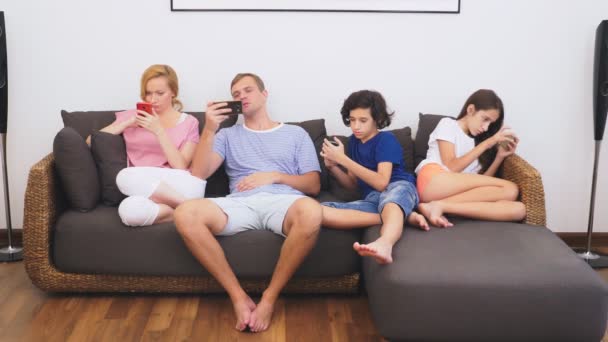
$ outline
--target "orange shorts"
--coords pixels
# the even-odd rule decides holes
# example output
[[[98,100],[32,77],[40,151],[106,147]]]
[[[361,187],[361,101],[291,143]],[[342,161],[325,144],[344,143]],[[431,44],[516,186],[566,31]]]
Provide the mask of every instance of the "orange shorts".
[[[418,172],[417,179],[417,189],[420,198],[424,190],[434,176],[440,173],[447,172],[442,166],[436,163],[430,163],[423,166],[421,170]]]

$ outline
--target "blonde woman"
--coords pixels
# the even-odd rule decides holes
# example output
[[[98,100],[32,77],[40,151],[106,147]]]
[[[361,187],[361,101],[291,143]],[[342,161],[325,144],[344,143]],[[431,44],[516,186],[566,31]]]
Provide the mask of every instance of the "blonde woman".
[[[191,175],[189,169],[199,137],[198,120],[191,115],[181,112],[182,104],[177,98],[179,89],[177,74],[169,65],[152,65],[144,71],[141,80],[141,99],[151,105],[151,113],[141,110],[130,110],[116,113],[116,120],[110,125],[100,130],[112,134],[123,134],[126,146],[128,167],[118,173],[116,180],[119,190],[128,197],[122,201],[119,207],[119,215],[124,224],[130,226],[145,226],[162,222],[172,221],[174,208],[186,200],[204,197],[206,181]]]

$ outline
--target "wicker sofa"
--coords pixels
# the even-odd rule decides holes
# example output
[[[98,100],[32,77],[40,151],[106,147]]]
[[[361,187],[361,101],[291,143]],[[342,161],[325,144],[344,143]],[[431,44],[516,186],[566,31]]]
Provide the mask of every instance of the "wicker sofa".
[[[382,267],[367,259],[363,261],[351,248],[353,241],[369,241],[378,235],[378,227],[366,230],[342,231],[322,229],[317,245],[285,289],[284,293],[357,293],[364,286],[369,298],[372,313],[381,334],[390,339],[433,340],[502,340],[506,336],[514,340],[530,337],[545,339],[576,336],[578,341],[593,340],[604,333],[607,307],[605,287],[592,270],[576,257],[564,243],[546,228],[543,184],[539,172],[519,156],[513,155],[504,162],[499,176],[519,184],[521,200],[527,207],[527,217],[524,223],[496,223],[461,219],[453,229],[432,229],[428,234],[408,227],[394,251],[395,263]],[[52,292],[124,292],[203,293],[224,292],[218,283],[198,265],[181,241],[172,223],[137,229],[123,227],[118,218],[116,208],[101,205],[86,214],[70,209],[57,178],[54,155],[50,153],[31,168],[26,191],[23,237],[25,267],[33,283],[42,290]],[[506,241],[501,247],[519,257],[525,255],[536,262],[519,269],[523,283],[512,284],[517,288],[526,287],[525,282],[538,280],[549,288],[564,292],[544,303],[550,323],[518,333],[511,327],[524,326],[530,318],[523,312],[503,315],[491,330],[480,328],[472,317],[482,322],[490,318],[485,300],[478,301],[477,288],[487,288],[497,293],[492,283],[486,284],[488,272],[481,253],[477,255],[471,247],[486,244],[489,240]],[[247,292],[260,293],[266,287],[283,239],[271,233],[256,231],[219,239],[234,270]],[[393,131],[404,147],[404,157],[411,168],[426,154],[428,135],[441,117],[421,114],[416,142],[412,138],[409,126]],[[404,265],[435,248],[440,251],[447,248],[454,253],[449,259],[470,263],[472,273],[458,272],[449,280],[440,275],[459,267],[451,263],[436,262],[416,274],[416,266],[404,270]],[[321,200],[349,199],[345,192],[323,172]],[[508,295],[507,303],[539,304],[529,300],[537,297],[542,290],[533,282],[521,297]],[[323,120],[316,120],[312,131],[309,122],[300,123],[311,135],[317,148],[326,135]],[[528,238],[546,243],[544,247],[557,252],[556,257],[566,260],[565,264],[521,241]],[[465,300],[443,315],[442,310],[446,308],[443,294],[452,294]],[[407,295],[422,287],[426,281],[442,286],[431,286],[417,298],[427,298],[426,302],[418,303]],[[577,312],[577,300],[563,300],[560,296],[573,296],[572,288],[580,289],[581,276],[586,292],[578,297],[582,306]],[[575,319],[581,324],[565,332],[560,320],[550,321],[556,316]],[[428,319],[427,324],[400,315],[399,311],[413,309],[411,315]],[[539,265],[555,265],[549,274],[536,276]],[[500,262],[514,262],[500,256],[493,256],[494,267],[501,268]],[[458,241],[459,235],[467,239],[466,244],[449,247],[452,241]],[[436,329],[429,321],[446,325],[446,330]],[[498,313],[504,309],[504,301],[492,309]],[[560,277],[547,283],[554,273],[559,273]],[[430,292],[433,298],[442,298],[440,302],[428,298]],[[426,273],[430,268],[436,272],[430,276]],[[458,277],[466,273],[466,282]],[[480,310],[471,312],[470,305]],[[408,308],[409,301],[417,304]],[[565,283],[578,285],[569,288]],[[97,122],[98,129],[105,123]],[[424,251],[415,246],[426,246]],[[110,240],[104,236],[114,234]]]

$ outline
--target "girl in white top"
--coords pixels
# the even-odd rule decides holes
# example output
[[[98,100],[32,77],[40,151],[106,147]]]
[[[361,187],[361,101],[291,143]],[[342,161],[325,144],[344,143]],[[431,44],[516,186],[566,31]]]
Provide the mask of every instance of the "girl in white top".
[[[420,199],[419,210],[433,225],[440,227],[449,227],[453,225],[445,218],[444,213],[484,220],[507,221],[519,221],[525,219],[526,209],[523,203],[516,201],[519,194],[517,185],[509,181],[494,177],[503,160],[514,153],[519,140],[509,128],[503,127],[504,111],[501,99],[491,90],[481,89],[472,94],[465,103],[457,119],[447,118],[442,119],[430,136],[427,157],[416,169],[418,190]]]

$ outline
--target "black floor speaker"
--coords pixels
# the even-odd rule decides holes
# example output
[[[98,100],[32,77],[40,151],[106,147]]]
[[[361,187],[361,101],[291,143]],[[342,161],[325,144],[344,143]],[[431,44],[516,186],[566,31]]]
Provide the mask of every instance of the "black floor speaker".
[[[8,86],[7,63],[7,52],[5,23],[4,16],[4,12],[0,11],[0,133],[7,133],[8,100]]]
[[[594,218],[595,200],[596,189],[598,170],[598,162],[600,154],[600,149],[606,124],[606,120],[608,115],[608,20],[604,20],[598,26],[596,33],[594,64],[593,87],[593,112],[595,149],[592,179],[592,184],[587,236],[587,248],[578,255],[588,262],[591,267],[598,268],[604,268],[608,267],[608,255],[604,255],[600,253],[595,253],[591,251]]]
[[[595,140],[597,141],[602,140],[606,124],[608,112],[608,20],[603,20],[597,28],[596,35],[595,55],[594,66],[594,118]]]

